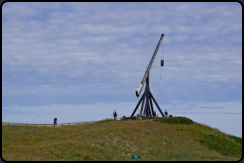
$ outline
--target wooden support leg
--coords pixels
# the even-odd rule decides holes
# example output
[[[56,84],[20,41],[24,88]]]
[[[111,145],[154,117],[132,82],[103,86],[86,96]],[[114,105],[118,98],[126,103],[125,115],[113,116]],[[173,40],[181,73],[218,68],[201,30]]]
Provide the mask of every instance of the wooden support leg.
[[[162,116],[163,118],[164,116],[164,115],[157,103],[152,94],[151,95],[151,91],[150,94],[153,100],[160,112]]]
[[[148,117],[152,117],[151,112],[150,103],[150,99],[149,94],[150,90],[148,90],[148,101],[147,105],[148,105],[147,109]]]
[[[150,110],[152,114],[152,117],[154,117],[153,114],[154,113],[153,106],[151,99],[151,96],[149,94],[149,101],[151,110]]]
[[[149,108],[148,101],[149,103],[148,93],[147,91],[146,98],[145,111],[146,117],[149,117],[149,113],[148,112]]]
[[[148,114],[148,117],[151,117],[151,113],[150,104],[149,97],[148,100],[148,112],[147,110]]]
[[[146,115],[146,107],[144,107],[143,115]],[[145,106],[146,106],[146,105],[145,104]]]
[[[152,98],[150,94],[149,93],[149,98],[151,106],[152,112],[154,112],[153,105],[151,98]]]
[[[131,117],[133,117],[136,111],[142,100],[144,96],[145,92],[144,93],[139,101],[132,114]]]
[[[140,117],[142,115],[143,105],[144,105],[145,97],[146,96],[144,92],[142,103],[140,113]]]

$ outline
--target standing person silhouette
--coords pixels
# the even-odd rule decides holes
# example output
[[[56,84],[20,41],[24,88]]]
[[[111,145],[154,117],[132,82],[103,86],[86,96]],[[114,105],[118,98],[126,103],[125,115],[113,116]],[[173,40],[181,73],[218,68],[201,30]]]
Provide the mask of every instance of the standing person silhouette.
[[[164,113],[166,118],[167,116],[168,118],[168,113],[166,109]]]
[[[117,113],[115,109],[113,113],[114,117],[114,119],[115,121],[117,117]]]
[[[57,118],[58,117],[54,118],[54,125],[57,125]]]

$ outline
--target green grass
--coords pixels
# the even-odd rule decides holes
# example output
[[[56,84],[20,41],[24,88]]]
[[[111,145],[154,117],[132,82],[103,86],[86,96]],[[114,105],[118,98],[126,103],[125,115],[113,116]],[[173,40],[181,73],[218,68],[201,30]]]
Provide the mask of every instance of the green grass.
[[[115,120],[111,118],[107,118],[101,121],[95,123],[101,123],[109,121],[113,121]]]
[[[57,160],[64,161],[92,161],[96,160],[101,161],[131,161],[131,155],[140,155],[142,161],[155,161],[159,160],[164,161],[237,161],[241,159],[239,153],[227,155],[208,146],[205,140],[209,141],[207,135],[213,135],[219,138],[224,138],[223,143],[228,145],[232,149],[236,149],[240,152],[240,146],[242,150],[242,139],[234,136],[226,134],[218,130],[205,125],[194,122],[186,125],[184,120],[183,124],[167,123],[161,123],[161,121],[155,121],[151,119],[147,120],[142,120],[112,121],[107,119],[99,123],[94,123],[64,126],[52,126],[48,127],[34,126],[14,126],[2,125],[2,158],[7,161],[53,161]],[[228,154],[229,149],[225,149],[226,151]],[[215,139],[212,141],[220,141]],[[228,143],[231,142],[232,146]]]

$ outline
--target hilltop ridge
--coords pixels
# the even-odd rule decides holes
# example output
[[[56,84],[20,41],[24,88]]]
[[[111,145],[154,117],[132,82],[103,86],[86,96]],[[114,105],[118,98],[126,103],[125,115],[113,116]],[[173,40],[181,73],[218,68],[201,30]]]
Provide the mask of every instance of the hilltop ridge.
[[[33,126],[2,126],[2,158],[7,161],[14,160],[68,160],[66,161],[75,160],[112,160],[131,160],[131,155],[140,155],[142,160],[150,160],[154,161],[159,160],[174,160],[191,161],[198,160],[205,161],[209,160],[220,161],[237,161],[241,159],[242,155],[242,139],[222,132],[217,129],[195,122],[187,124],[190,119],[178,118],[179,119],[171,122],[166,122],[165,119],[131,120],[125,120],[117,121],[107,120],[96,123],[74,125],[70,126],[41,127]],[[215,145],[209,147],[209,143]],[[173,122],[179,122],[178,124]]]

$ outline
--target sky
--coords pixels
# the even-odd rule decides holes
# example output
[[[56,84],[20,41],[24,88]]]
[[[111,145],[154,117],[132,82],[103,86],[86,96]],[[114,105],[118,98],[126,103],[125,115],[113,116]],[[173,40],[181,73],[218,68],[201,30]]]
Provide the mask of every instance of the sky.
[[[7,2],[2,5],[2,122],[37,123],[53,123],[53,118],[58,117],[58,123],[89,121],[112,118],[114,109],[118,112],[118,117],[130,116],[134,110],[139,100],[135,93],[136,89],[140,84],[161,35],[165,34],[150,71],[150,89],[161,109],[174,116],[182,116],[190,118],[196,122],[210,126],[228,134],[242,137],[242,5],[237,2],[188,2],[158,2],[114,3],[60,2]],[[162,58],[165,66],[159,66]]]

